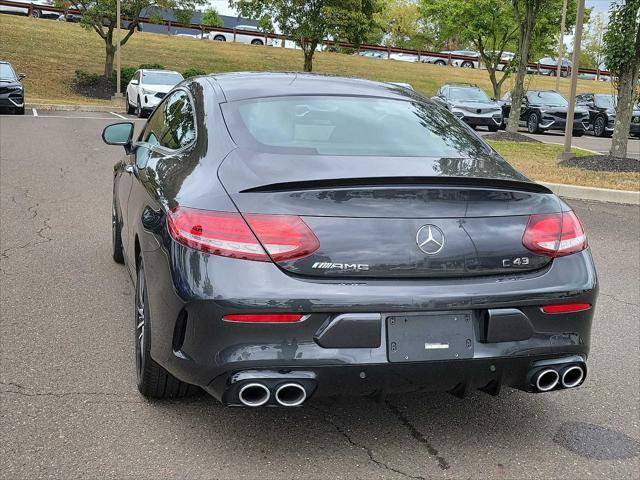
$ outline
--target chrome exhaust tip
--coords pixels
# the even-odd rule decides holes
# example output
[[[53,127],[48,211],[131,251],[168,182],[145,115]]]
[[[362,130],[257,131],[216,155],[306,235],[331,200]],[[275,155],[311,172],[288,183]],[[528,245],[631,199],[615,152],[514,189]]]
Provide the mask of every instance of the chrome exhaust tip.
[[[566,388],[572,388],[577,386],[581,384],[584,379],[584,369],[580,366],[575,365],[568,367],[562,371],[561,382],[562,386]]]
[[[246,406],[253,407],[258,407],[264,405],[269,401],[271,394],[270,390],[263,384],[259,383],[248,383],[241,388],[238,395],[241,403]]]
[[[287,383],[278,387],[275,393],[275,399],[281,406],[292,407],[301,405],[307,399],[307,393],[304,387],[296,383]]]
[[[540,371],[535,377],[535,385],[539,392],[546,392],[551,390],[555,388],[559,382],[560,377],[557,371],[549,368]]]

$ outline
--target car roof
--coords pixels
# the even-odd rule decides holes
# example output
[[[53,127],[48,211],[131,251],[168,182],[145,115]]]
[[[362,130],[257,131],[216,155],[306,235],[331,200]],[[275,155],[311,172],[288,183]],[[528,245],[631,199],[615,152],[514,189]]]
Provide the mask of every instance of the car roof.
[[[170,70],[162,69],[140,69],[141,72],[153,72],[172,73],[178,73],[180,72]]]
[[[254,98],[281,96],[310,95],[374,96],[392,98],[415,98],[426,99],[406,89],[389,83],[356,78],[307,73],[284,72],[280,73],[260,72],[236,72],[210,75],[210,79],[219,85],[228,101],[235,101]]]

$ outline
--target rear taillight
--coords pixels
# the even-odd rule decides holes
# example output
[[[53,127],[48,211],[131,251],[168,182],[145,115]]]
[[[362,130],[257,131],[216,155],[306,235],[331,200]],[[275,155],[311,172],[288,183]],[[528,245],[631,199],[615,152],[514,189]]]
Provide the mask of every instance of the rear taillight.
[[[591,308],[591,304],[587,303],[570,303],[568,304],[556,304],[546,305],[542,306],[543,312],[552,314],[559,313],[567,313],[578,312],[588,310]]]
[[[180,207],[176,207],[170,211],[167,217],[167,225],[172,238],[182,244],[197,250],[221,256],[260,261],[280,261],[297,259],[308,255],[319,249],[319,242],[313,233],[300,217],[288,215],[246,215],[246,220],[238,213],[211,211]]]
[[[530,215],[522,240],[523,245],[529,250],[537,254],[552,257],[566,256],[584,250],[588,246],[586,236],[579,220],[573,211],[559,213]]]
[[[226,315],[222,318],[226,321],[250,323],[292,323],[300,321],[304,315],[296,314],[232,314],[230,315]]]

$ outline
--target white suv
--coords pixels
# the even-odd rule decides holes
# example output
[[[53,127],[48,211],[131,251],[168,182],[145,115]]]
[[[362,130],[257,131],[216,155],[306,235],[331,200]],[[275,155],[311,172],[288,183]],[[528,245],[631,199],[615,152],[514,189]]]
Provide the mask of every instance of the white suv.
[[[141,69],[136,72],[127,86],[125,99],[127,112],[130,114],[135,113],[138,117],[142,117],[151,112],[155,107],[170,90],[184,79],[180,73],[174,71],[160,70]]]

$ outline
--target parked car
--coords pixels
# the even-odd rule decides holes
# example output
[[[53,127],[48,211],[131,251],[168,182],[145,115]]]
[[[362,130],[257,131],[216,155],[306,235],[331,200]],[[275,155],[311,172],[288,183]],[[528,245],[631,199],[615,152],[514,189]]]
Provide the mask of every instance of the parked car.
[[[630,130],[630,134],[639,138],[640,138],[640,104],[635,104],[632,111],[632,114]]]
[[[176,85],[184,79],[180,73],[174,71],[164,70],[140,69],[133,76],[126,88],[125,101],[127,113],[131,114],[134,113],[141,118],[146,115],[157,106],[167,93]]]
[[[256,32],[255,34],[249,33],[236,33],[235,42],[257,45],[264,45],[265,39],[265,35],[257,27],[249,25],[239,25],[235,27],[238,31]],[[231,32],[220,32],[214,31],[209,33],[209,39],[217,41],[225,41],[234,42],[234,34]],[[267,37],[267,45],[269,46],[273,45],[273,40]]]
[[[31,14],[34,18],[38,18],[57,19],[60,15],[60,13],[49,9],[55,6],[54,5],[52,0],[38,0],[34,1],[26,0],[10,0],[15,3],[24,4],[24,7],[18,6],[0,5],[0,13],[19,15],[27,15]]]
[[[26,76],[23,74],[17,74],[9,62],[0,61],[0,110],[8,110],[19,115],[23,115],[25,111],[25,102],[24,87],[21,80]]]
[[[389,57],[391,60],[395,60],[409,62],[417,62],[419,57],[415,54],[407,53],[391,53]]]
[[[437,56],[427,55],[422,55],[420,61],[423,63],[428,63],[436,65],[443,66],[448,64],[448,58],[445,58]],[[445,55],[449,55],[453,51],[443,51],[439,54]]]
[[[127,155],[114,165],[112,213],[113,259],[124,264],[135,284],[134,318],[126,323],[134,336],[137,385],[142,394],[150,398],[183,397],[195,384],[229,406],[299,406],[312,398],[339,394],[368,395],[414,390],[448,391],[460,396],[479,389],[496,395],[503,384],[534,393],[573,388],[584,382],[598,289],[597,276],[583,227],[571,207],[545,187],[526,178],[447,111],[412,91],[378,82],[307,74],[244,73],[190,78],[173,90],[154,111],[134,144],[132,122],[109,125],[102,134],[107,145],[123,145]]]
[[[480,56],[479,52],[473,51],[461,50],[456,51],[452,51],[451,54],[454,55],[469,57],[473,57],[473,60],[467,59],[453,59],[451,63],[454,67],[471,68],[479,68],[479,60]]]
[[[576,95],[576,104],[588,109],[589,113],[589,121],[593,134],[599,137],[611,135],[614,128],[616,115],[615,110],[616,97],[614,95],[588,93]]]
[[[466,52],[471,56],[475,57],[478,59],[473,61],[457,59],[452,61],[452,65],[457,67],[474,68],[481,68],[480,60],[480,56],[479,52]],[[500,56],[501,61],[507,62],[511,62],[515,56],[515,54],[511,52],[503,52]],[[503,71],[506,67],[508,63],[500,63],[496,66],[498,71]],[[496,52],[497,57],[498,52]]]
[[[527,72],[531,74],[537,74],[551,76],[557,76],[557,67],[558,63],[556,58],[546,57],[541,59],[537,63],[540,67],[527,67]],[[572,63],[569,59],[563,57],[562,64],[561,77],[565,77],[569,76]]]
[[[491,132],[497,132],[502,122],[502,111],[501,107],[495,100],[490,98],[485,92],[476,85],[470,84],[448,84],[442,86],[437,93],[432,99],[436,102],[442,105],[463,121],[474,128],[478,126],[486,126]]]
[[[528,132],[533,134],[543,132],[547,130],[565,130],[568,107],[568,102],[562,95],[555,91],[530,90],[524,95],[519,121],[520,125],[526,127]],[[581,136],[590,128],[589,121],[589,113],[587,109],[581,106],[575,106],[574,113],[573,135],[577,137]],[[509,92],[502,97],[501,103],[503,115],[503,128],[506,124],[506,120],[509,116],[511,108],[511,93]]]
[[[376,51],[361,51],[357,53],[356,54],[356,55],[368,58],[382,59],[386,59],[387,58],[387,54],[386,52]]]

